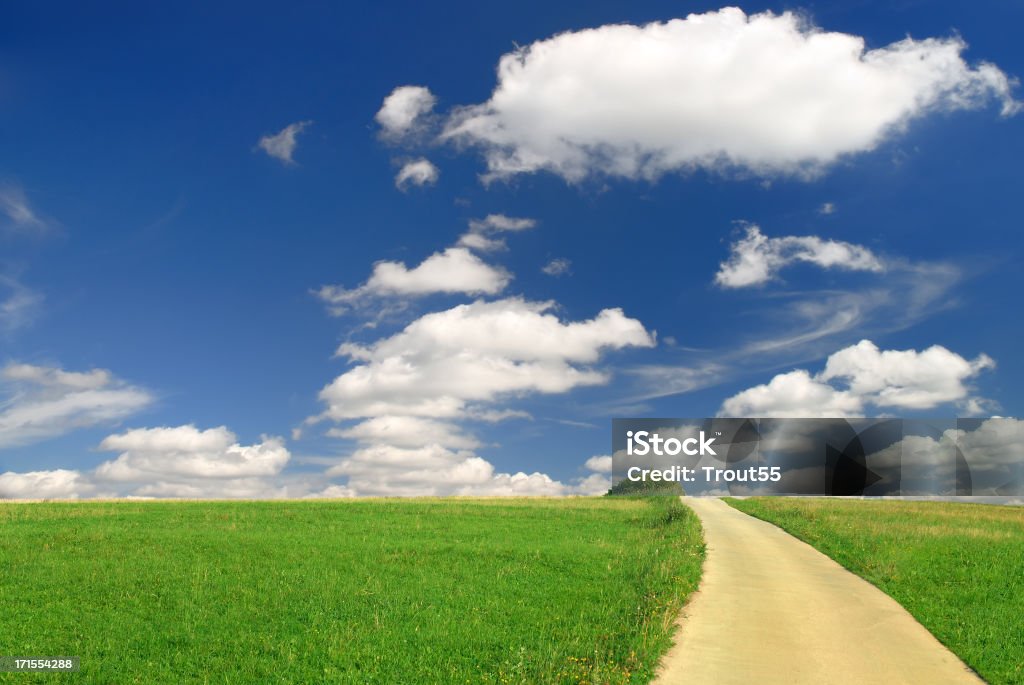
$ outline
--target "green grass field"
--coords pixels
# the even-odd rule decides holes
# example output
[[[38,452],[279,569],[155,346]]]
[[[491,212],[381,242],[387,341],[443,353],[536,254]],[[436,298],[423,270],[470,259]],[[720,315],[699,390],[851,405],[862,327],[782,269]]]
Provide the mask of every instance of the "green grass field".
[[[658,658],[669,645],[673,621],[684,598],[696,587],[703,553],[699,523],[690,511],[671,498],[605,498],[578,499],[404,500],[244,502],[109,502],[0,504],[0,655],[81,656],[82,672],[76,675],[0,674],[1,682],[186,683],[636,683],[647,682]]]
[[[1024,508],[957,503],[778,498],[757,498],[727,501],[735,508],[773,523],[805,541],[892,596],[938,638],[992,684],[1024,683]]]

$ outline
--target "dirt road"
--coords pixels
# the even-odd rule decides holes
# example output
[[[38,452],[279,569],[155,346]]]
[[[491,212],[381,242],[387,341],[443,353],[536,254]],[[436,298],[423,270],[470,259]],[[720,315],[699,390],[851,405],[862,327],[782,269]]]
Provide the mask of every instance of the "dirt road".
[[[817,551],[774,526],[737,511],[718,499],[685,497],[684,501],[701,517],[708,549],[700,588],[683,611],[676,644],[663,661],[663,670],[654,683],[709,685],[749,684],[895,684],[934,685],[983,682],[890,597]]]

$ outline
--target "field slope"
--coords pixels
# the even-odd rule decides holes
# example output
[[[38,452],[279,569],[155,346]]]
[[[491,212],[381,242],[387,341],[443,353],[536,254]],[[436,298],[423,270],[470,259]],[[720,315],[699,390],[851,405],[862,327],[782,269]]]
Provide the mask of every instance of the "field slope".
[[[605,498],[560,500],[523,499],[240,502],[109,502],[0,504],[0,655],[77,655],[83,659],[79,682],[307,683],[312,682],[646,683],[660,654],[669,646],[671,628],[681,602],[696,586],[703,552],[699,523],[675,498]],[[0,682],[49,682],[53,676],[0,673]]]
[[[735,508],[775,524],[813,546],[892,596],[931,632],[991,684],[1024,683],[1024,508],[955,503],[786,498],[756,498],[726,501]]]

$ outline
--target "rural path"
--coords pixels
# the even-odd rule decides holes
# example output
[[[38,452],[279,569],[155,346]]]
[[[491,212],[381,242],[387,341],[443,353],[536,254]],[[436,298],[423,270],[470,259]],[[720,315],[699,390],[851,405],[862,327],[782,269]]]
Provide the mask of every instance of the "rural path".
[[[683,611],[675,645],[667,654],[655,683],[663,685],[682,683],[701,685],[758,684],[909,684],[935,685],[983,682],[893,599],[824,555],[775,526],[734,509],[718,499],[685,497],[684,501],[698,514],[704,528],[707,553],[700,587]]]

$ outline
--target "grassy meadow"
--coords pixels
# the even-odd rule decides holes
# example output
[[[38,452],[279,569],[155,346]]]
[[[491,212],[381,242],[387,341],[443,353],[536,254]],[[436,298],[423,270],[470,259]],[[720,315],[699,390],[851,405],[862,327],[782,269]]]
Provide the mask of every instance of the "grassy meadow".
[[[223,502],[130,502],[0,503],[0,655],[81,656],[80,674],[0,673],[0,682],[182,683],[647,683],[659,656],[667,649],[678,608],[697,583],[704,550],[698,521],[676,498],[604,498],[576,499],[485,499]]]
[[[875,501],[805,498],[754,498],[726,501],[735,508],[775,524],[808,543],[892,596],[947,646],[991,684],[1024,683],[1024,507],[935,502]]]

